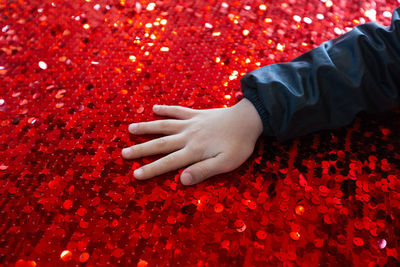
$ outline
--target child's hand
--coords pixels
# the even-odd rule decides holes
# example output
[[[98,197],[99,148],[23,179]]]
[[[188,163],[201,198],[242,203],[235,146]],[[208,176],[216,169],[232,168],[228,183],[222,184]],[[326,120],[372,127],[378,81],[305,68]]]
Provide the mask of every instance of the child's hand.
[[[150,178],[190,165],[182,173],[180,179],[183,185],[191,185],[196,184],[212,176],[234,170],[247,160],[252,153],[256,142],[263,129],[262,122],[253,104],[248,99],[244,98],[233,107],[201,110],[197,110],[178,106],[154,106],[153,111],[157,114],[177,118],[173,119],[136,123],[129,125],[129,132],[135,134],[165,134],[166,136],[126,148],[122,150],[122,156],[127,159],[131,159],[163,153],[169,154],[134,171],[134,177],[141,180]]]

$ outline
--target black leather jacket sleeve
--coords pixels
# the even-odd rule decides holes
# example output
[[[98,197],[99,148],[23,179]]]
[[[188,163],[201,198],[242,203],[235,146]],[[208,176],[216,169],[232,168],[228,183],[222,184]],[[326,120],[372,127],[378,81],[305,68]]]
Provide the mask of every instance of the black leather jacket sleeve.
[[[292,138],[305,135],[323,129],[333,129],[351,124],[356,115],[361,111],[372,112],[382,112],[400,107],[400,6],[393,13],[391,24],[387,26],[382,26],[376,23],[369,22],[355,27],[350,31],[339,37],[323,43],[318,47],[305,53],[289,62],[269,65],[253,71],[242,77],[240,81],[244,97],[251,101],[257,110],[263,122],[263,136],[276,136],[278,141],[282,142]]]

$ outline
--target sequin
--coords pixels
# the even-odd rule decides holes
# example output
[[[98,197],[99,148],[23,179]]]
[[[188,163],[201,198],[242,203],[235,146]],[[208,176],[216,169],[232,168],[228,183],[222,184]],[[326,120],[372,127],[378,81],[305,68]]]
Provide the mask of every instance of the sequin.
[[[172,216],[169,216],[167,219],[168,223],[171,224],[175,224],[176,222],[176,218]]]
[[[300,238],[300,234],[297,232],[292,232],[291,231],[290,236],[293,240],[299,240]]]
[[[353,243],[357,246],[363,246],[364,244],[364,243],[363,239],[359,238],[360,237],[356,237],[353,239]]]
[[[258,239],[263,240],[265,239],[267,235],[265,231],[260,230],[259,232],[258,230],[256,234]]]
[[[147,11],[153,11],[155,9],[156,5],[155,3],[149,3],[146,8]]]
[[[64,261],[70,261],[72,258],[72,252],[68,250],[65,250],[61,253],[60,258]]]
[[[214,206],[214,210],[216,213],[220,213],[224,210],[224,206],[222,204],[218,203]]]
[[[221,247],[225,249],[229,250],[230,242],[229,240],[223,240],[221,243]]]
[[[301,17],[297,15],[294,15],[293,17],[294,21],[299,22],[301,22]]]
[[[79,256],[79,261],[82,263],[86,262],[86,260],[87,262],[90,256],[89,253],[85,252],[83,253]]]
[[[38,64],[40,68],[44,70],[47,69],[47,64],[44,62],[43,61],[39,61],[39,63]]]
[[[380,250],[381,248],[381,250],[385,248],[387,243],[385,239],[381,239],[377,241],[377,245]]]
[[[182,185],[179,179],[184,167],[144,181],[134,179],[133,172],[163,155],[127,160],[121,156],[121,149],[154,139],[157,135],[129,134],[128,125],[138,122],[167,119],[152,112],[153,104],[179,105],[196,109],[229,108],[244,98],[239,80],[252,70],[274,63],[287,62],[360,24],[374,20],[388,26],[397,1],[356,2],[352,1],[260,1],[131,1],[123,0],[43,1],[33,0],[0,2],[1,25],[0,68],[0,128],[0,182],[2,225],[0,263],[6,266],[98,265],[103,266],[220,266],[224,265],[265,266],[399,266],[398,249],[399,181],[398,112],[377,116],[361,114],[346,127],[321,131],[283,143],[264,137],[259,139],[250,158],[238,168],[189,187]]]
[[[71,209],[73,205],[73,202],[70,200],[65,200],[63,204],[63,207],[68,210],[69,209]]]
[[[33,267],[37,266],[36,262],[34,261],[26,261],[22,259],[20,259],[15,263],[15,267]]]
[[[148,262],[144,260],[140,259],[138,263],[137,262],[137,267],[144,267],[148,266]]]
[[[236,231],[241,232],[245,231],[246,229],[246,225],[243,220],[239,219],[235,221],[235,223]]]
[[[297,215],[303,215],[304,213],[304,207],[300,205],[298,205],[297,207],[296,205],[295,212]]]

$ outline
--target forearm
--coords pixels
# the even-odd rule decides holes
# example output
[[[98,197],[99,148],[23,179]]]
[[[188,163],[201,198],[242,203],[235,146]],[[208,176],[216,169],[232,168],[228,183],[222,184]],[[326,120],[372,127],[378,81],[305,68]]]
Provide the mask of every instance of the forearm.
[[[369,23],[355,27],[353,30],[337,38],[322,44],[318,47],[289,62],[270,65],[249,73],[241,79],[244,97],[249,99],[257,110],[263,122],[263,135],[276,136],[279,141],[283,141],[323,129],[330,129],[345,126],[351,123],[357,113],[363,110],[377,112],[393,109],[400,106],[400,74],[400,21],[398,8],[393,14],[392,22],[390,27],[381,26],[375,23]]]

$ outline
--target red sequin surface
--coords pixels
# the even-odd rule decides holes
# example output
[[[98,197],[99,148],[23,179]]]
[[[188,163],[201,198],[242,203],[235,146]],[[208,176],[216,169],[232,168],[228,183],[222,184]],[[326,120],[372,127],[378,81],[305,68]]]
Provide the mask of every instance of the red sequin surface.
[[[232,106],[242,97],[239,80],[245,73],[268,64],[288,61],[330,39],[337,37],[359,24],[372,21],[389,26],[392,12],[399,4],[395,1],[300,0],[258,1],[214,1],[170,0],[166,1],[56,0],[6,0],[0,2],[0,263],[9,266],[91,266],[97,265],[132,266],[215,266],[219,265],[264,266],[398,266],[400,262],[400,123],[399,110],[383,115],[360,114],[349,127],[323,131],[283,143],[270,139],[260,139],[252,156],[237,170],[189,187],[181,185],[179,178],[182,169],[145,181],[136,181],[132,175],[135,169],[154,160],[157,156],[125,161],[121,156],[122,148],[150,140],[156,136],[132,136],[128,131],[129,123],[159,119],[152,111],[153,104],[170,104],[202,109]]]

